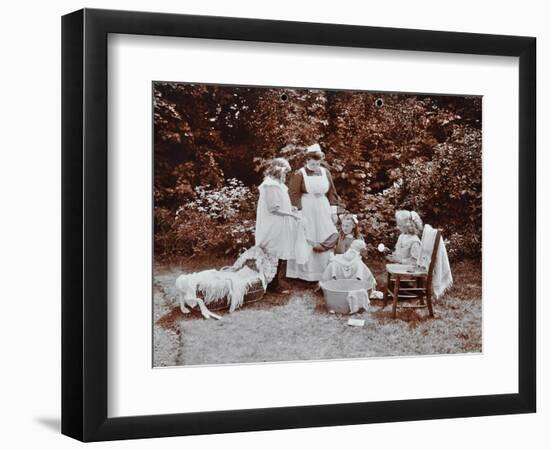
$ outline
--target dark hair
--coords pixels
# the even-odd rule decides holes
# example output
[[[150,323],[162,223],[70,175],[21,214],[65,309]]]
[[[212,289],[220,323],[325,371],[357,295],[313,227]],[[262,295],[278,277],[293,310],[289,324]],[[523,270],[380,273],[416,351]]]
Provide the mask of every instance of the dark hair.
[[[315,160],[320,161],[324,160],[325,155],[324,154],[322,151],[317,151],[313,152],[310,152],[306,153],[305,157],[306,161],[311,159]]]
[[[360,231],[359,224],[354,221],[351,214],[347,213],[340,215],[342,216],[338,218],[340,227],[340,232],[342,229],[342,227],[344,220],[351,220],[353,224],[353,228],[352,233],[355,238],[362,238],[362,235]]]

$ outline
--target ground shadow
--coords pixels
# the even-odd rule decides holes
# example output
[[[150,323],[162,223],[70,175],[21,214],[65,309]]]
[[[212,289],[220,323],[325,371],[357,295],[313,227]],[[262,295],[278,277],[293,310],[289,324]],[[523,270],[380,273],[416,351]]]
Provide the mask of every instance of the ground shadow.
[[[61,431],[61,419],[58,417],[38,417],[40,418],[35,418],[35,422],[36,422],[51,430],[51,431],[55,431],[56,433],[60,433]]]

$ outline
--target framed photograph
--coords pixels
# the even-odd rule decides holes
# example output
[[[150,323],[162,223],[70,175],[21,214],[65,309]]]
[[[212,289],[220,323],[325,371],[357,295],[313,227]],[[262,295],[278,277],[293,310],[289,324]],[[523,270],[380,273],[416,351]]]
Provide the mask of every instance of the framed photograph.
[[[536,120],[535,95],[536,39],[525,37],[230,18],[84,9],[64,16],[62,22],[62,328],[62,433],[83,441],[93,441],[536,412],[536,404]]]

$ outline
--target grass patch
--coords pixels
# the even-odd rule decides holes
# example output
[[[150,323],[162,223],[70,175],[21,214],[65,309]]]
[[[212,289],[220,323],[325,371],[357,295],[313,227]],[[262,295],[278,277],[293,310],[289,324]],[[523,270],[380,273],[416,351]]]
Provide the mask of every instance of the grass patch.
[[[463,261],[453,264],[454,287],[435,306],[435,319],[427,318],[427,310],[399,310],[397,319],[391,319],[391,306],[381,310],[381,302],[375,302],[368,311],[353,316],[366,320],[363,328],[349,327],[346,322],[349,316],[328,313],[321,292],[314,292],[315,284],[297,280],[291,282],[292,290],[290,296],[266,294],[263,299],[230,314],[224,311],[220,313],[224,317],[221,321],[203,320],[198,311],[188,315],[182,314],[175,300],[174,281],[179,274],[228,265],[232,261],[190,260],[184,269],[156,265],[154,279],[154,366],[192,365],[355,358],[391,356],[468,353],[481,351],[482,308],[481,295],[481,265],[474,261]],[[381,258],[368,263],[381,289],[385,281],[385,263]]]

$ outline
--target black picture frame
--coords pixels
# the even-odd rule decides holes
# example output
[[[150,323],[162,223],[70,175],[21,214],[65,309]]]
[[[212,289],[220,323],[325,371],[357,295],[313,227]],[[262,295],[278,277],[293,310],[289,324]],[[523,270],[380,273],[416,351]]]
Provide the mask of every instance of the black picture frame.
[[[234,18],[84,9],[64,16],[62,20],[62,433],[83,441],[92,441],[342,425],[536,412],[536,53],[536,39],[532,37],[462,33]],[[353,47],[519,57],[519,287],[518,296],[519,318],[519,392],[505,394],[287,407],[109,418],[107,414],[108,385],[107,368],[107,271],[108,265],[107,236],[107,38],[110,33]]]

